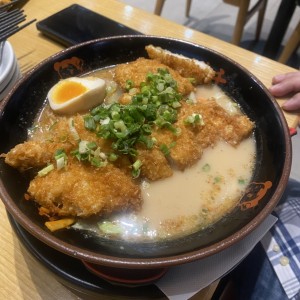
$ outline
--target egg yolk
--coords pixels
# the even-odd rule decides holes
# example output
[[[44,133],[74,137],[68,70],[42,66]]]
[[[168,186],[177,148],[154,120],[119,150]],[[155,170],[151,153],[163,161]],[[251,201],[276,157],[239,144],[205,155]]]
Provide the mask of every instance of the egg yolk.
[[[57,104],[60,104],[65,102],[82,94],[87,91],[87,88],[82,84],[78,82],[74,82],[68,81],[69,82],[64,82],[59,85],[56,90],[53,99]]]

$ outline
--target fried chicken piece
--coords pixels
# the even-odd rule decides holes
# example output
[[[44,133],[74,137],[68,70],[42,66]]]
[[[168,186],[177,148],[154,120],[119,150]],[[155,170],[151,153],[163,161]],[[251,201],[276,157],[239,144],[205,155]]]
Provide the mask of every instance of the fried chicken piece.
[[[77,138],[91,142],[95,142],[105,152],[111,152],[111,142],[107,140],[99,138],[92,132],[85,129],[83,117],[79,115],[71,119],[67,118],[60,118],[52,125],[50,130],[46,130],[43,127],[39,128],[41,134],[37,133],[34,139],[17,145],[6,154],[0,155],[5,158],[5,162],[11,166],[17,168],[21,171],[24,171],[33,167],[42,167],[49,163],[54,161],[54,154],[59,149],[63,149],[68,154],[78,146],[78,142]],[[70,127],[70,119],[73,125]]]
[[[110,149],[111,143],[107,140],[97,137],[95,133],[90,131],[85,128],[84,121],[84,117],[79,114],[73,117],[62,117],[56,116],[56,118],[51,126],[51,129],[46,130],[49,126],[49,124],[45,124],[39,128],[41,134],[37,133],[35,135],[35,140],[40,141],[45,141],[57,143],[62,142],[76,146],[78,145],[78,140],[83,140],[97,143],[97,145],[106,150]]]
[[[253,129],[254,125],[246,116],[242,115],[231,119],[228,123],[223,129],[221,133],[223,139],[233,146],[237,145],[243,140],[249,136]]]
[[[230,115],[220,106],[213,100],[200,99],[194,104],[189,104],[183,101],[178,116],[178,120],[175,125],[176,127],[180,128],[180,135],[177,136],[167,129],[159,129],[152,133],[157,141],[158,145],[164,144],[168,146],[175,142],[175,146],[171,147],[169,158],[171,163],[175,165],[178,169],[183,170],[195,164],[201,157],[204,149],[208,147],[213,147],[217,141],[223,139],[233,146],[237,146],[241,141],[250,135],[253,129],[254,125],[245,115]],[[197,113],[202,116],[205,125],[195,125],[189,124],[187,125],[185,121],[187,117]]]
[[[164,128],[157,130],[152,134],[157,141],[158,145],[165,145],[170,148],[170,155],[169,157],[170,163],[175,165],[178,169],[182,170],[195,164],[201,157],[203,152],[203,148],[195,137],[202,128],[198,126],[194,127],[192,126],[186,125],[184,121],[191,113],[185,111],[184,107],[182,107],[178,115],[178,120],[175,125],[180,131],[180,135],[175,135],[169,130]]]
[[[205,62],[194,59],[191,59],[179,54],[175,54],[169,51],[152,45],[145,46],[145,48],[150,58],[157,60],[162,63],[179,72],[180,75],[186,78],[191,78],[195,79],[195,83],[197,84],[210,83],[216,74],[214,70],[208,65]]]
[[[129,63],[117,65],[115,72],[115,81],[125,90],[127,80],[132,80],[134,87],[139,88],[141,82],[144,82],[146,77],[149,72],[156,73],[159,68],[164,69],[168,69],[170,73],[173,78],[177,83],[178,88],[178,92],[184,95],[188,94],[194,90],[194,88],[189,79],[182,77],[178,72],[163,64],[157,61],[149,59],[143,58],[138,58],[137,60]]]
[[[161,179],[169,177],[173,175],[173,172],[171,167],[169,163],[164,155],[159,149],[155,148],[148,150],[140,148],[139,147],[137,157],[142,163],[141,172],[142,176],[152,181]]]
[[[110,164],[102,168],[97,168],[74,161],[68,164],[67,168],[52,171],[43,177],[36,177],[32,180],[28,189],[28,193],[32,199],[40,205],[48,210],[50,214],[62,216],[72,216],[87,217],[93,215],[102,215],[109,214],[116,211],[137,210],[140,208],[142,201],[139,186],[133,182],[130,176],[126,176],[122,171]]]
[[[43,142],[33,141],[28,141],[17,145],[11,150],[6,154],[0,155],[5,158],[5,163],[11,166],[20,170],[20,171],[24,171],[33,167],[42,167],[53,161],[55,151],[59,149],[64,149],[67,153],[70,149],[71,145],[64,143]]]
[[[237,146],[241,141],[249,136],[254,128],[254,124],[247,116],[239,114],[234,114],[232,115],[228,113],[212,99],[203,99],[199,98],[197,103],[194,105],[198,108],[195,109],[202,115],[205,125],[202,131],[198,136],[199,141],[202,147],[206,147],[211,146],[217,141],[221,138],[225,140],[228,143],[233,146]],[[190,110],[193,111],[194,110],[191,106]]]

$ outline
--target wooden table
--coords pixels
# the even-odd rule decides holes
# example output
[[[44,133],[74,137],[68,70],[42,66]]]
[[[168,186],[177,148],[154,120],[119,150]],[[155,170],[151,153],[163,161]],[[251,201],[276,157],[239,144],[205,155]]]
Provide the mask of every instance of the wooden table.
[[[178,38],[204,45],[222,53],[238,61],[258,77],[266,86],[270,86],[272,76],[279,73],[293,71],[294,69],[214,38],[137,9],[114,0],[93,1],[89,0],[78,0],[77,3],[133,28],[145,34],[159,35]],[[41,299],[45,300],[60,299],[78,299],[78,295],[62,285],[56,280],[51,272],[44,268],[22,248],[9,223],[4,206],[1,201],[0,208],[1,225],[0,230],[1,241],[0,246],[0,299],[28,299],[32,300]],[[41,35],[33,24],[9,39],[16,53],[22,73],[27,72],[39,62],[64,48],[60,45],[55,43]],[[28,20],[33,18],[42,19],[74,3],[70,0],[59,1],[55,0],[30,0],[23,6]],[[193,299],[210,299],[217,283],[216,282],[196,295]],[[296,127],[298,122],[298,115],[284,113],[290,127]],[[120,299],[117,297],[109,297],[101,296],[101,299]]]

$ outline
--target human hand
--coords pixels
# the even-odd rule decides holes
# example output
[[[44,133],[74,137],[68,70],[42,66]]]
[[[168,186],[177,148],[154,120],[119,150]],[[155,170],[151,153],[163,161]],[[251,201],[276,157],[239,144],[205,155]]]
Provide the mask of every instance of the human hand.
[[[290,99],[285,102],[282,106],[283,109],[287,111],[299,111],[300,109],[300,71],[294,71],[296,72],[292,72],[284,74],[277,75],[273,77],[272,81],[272,85],[269,89],[270,92],[273,96],[278,97],[290,97]]]

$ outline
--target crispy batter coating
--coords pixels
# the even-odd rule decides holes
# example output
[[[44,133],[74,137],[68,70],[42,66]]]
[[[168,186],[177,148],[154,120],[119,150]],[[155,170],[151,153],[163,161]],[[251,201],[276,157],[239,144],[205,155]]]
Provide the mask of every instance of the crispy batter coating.
[[[68,154],[77,147],[78,142],[76,138],[77,134],[81,140],[86,140],[91,142],[95,142],[105,151],[110,151],[111,141],[100,139],[93,133],[85,129],[83,118],[80,114],[72,118],[72,123],[76,131],[76,136],[70,126],[70,118],[62,118],[58,117],[49,130],[48,125],[38,127],[39,132],[36,133],[33,139],[17,145],[6,154],[2,155],[5,159],[6,163],[13,167],[23,171],[33,167],[42,167],[54,161],[54,155],[57,149],[64,149],[67,154]]]
[[[32,180],[28,189],[28,194],[38,203],[43,207],[49,210],[50,214],[55,214],[61,216],[74,216],[87,217],[93,215],[100,215],[109,214],[115,211],[124,211],[130,209],[138,210],[142,204],[139,186],[132,181],[131,177],[126,175],[119,169],[111,165],[101,168],[95,168],[91,166],[81,164],[78,162],[69,163],[67,168],[59,170],[55,170],[42,177],[36,177]]]
[[[233,146],[237,145],[244,139],[250,135],[253,129],[254,125],[245,115],[230,115],[212,99],[211,100],[199,99],[195,104],[189,104],[183,101],[182,102],[182,106],[178,115],[178,119],[176,126],[180,128],[180,135],[177,136],[167,129],[159,129],[152,133],[159,145],[164,144],[168,146],[175,142],[175,146],[170,148],[170,154],[169,158],[171,163],[175,165],[178,169],[183,170],[195,164],[201,157],[204,149],[208,147],[213,147],[218,140],[223,139]],[[187,117],[193,114],[201,114],[205,125],[187,125],[185,121]]]
[[[100,147],[106,150],[110,148],[111,143],[107,140],[98,138],[94,133],[86,129],[84,123],[84,119],[82,115],[77,114],[73,117],[62,117],[55,115],[55,119],[53,120],[53,124],[49,130],[48,122],[46,120],[45,124],[40,124],[39,128],[39,132],[35,133],[34,140],[41,141],[45,141],[57,143],[64,143],[73,145],[73,147],[78,145],[78,139],[97,143]],[[49,118],[53,118],[53,113],[49,112],[50,116]]]
[[[216,74],[214,70],[208,65],[205,62],[196,60],[197,59],[191,59],[179,54],[175,54],[167,50],[151,45],[145,46],[145,48],[150,58],[157,60],[162,63],[179,72],[180,75],[186,78],[191,78],[195,79],[196,83],[197,84],[210,83]]]
[[[9,164],[9,165],[22,171],[35,167],[42,167],[53,161],[55,151],[58,149],[65,149],[66,151],[70,150],[70,144],[65,143],[43,142],[32,141],[28,141],[17,145],[11,150],[6,154],[2,155],[5,159],[5,163]]]
[[[138,58],[137,60],[129,63],[123,64],[116,66],[115,75],[115,79],[118,84],[120,84],[123,89],[125,89],[127,80],[132,80],[135,88],[139,88],[141,82],[144,82],[146,77],[149,72],[153,73],[157,73],[157,69],[160,68],[164,69],[168,69],[173,78],[177,83],[179,92],[184,95],[188,94],[194,90],[194,88],[189,79],[182,77],[178,72],[171,69],[167,66],[157,61],[144,58]]]
[[[214,99],[203,99],[199,98],[197,103],[195,105],[197,110],[202,116],[205,124],[201,132],[199,132],[198,139],[202,147],[205,148],[209,146],[213,146],[218,139],[223,139],[228,143],[233,146],[237,146],[243,139],[249,137],[254,127],[254,123],[246,116],[241,114],[236,114],[232,115],[227,113],[225,109],[224,109],[215,102]],[[192,111],[194,111],[193,107],[188,108]]]
[[[96,214],[100,215],[128,209],[136,210],[140,208],[141,204],[140,188],[131,178],[130,162],[127,157],[121,156],[113,165],[109,164],[103,168],[97,168],[85,165],[76,161],[77,160],[69,155],[67,168],[59,170],[55,169],[43,177],[36,176],[31,182],[27,192],[33,200],[49,211],[49,214],[54,214],[62,216],[76,216],[85,217]],[[59,117],[48,130],[42,125],[33,139],[16,146],[6,154],[3,155],[7,164],[22,171],[34,167],[42,168],[50,163],[54,163],[54,153],[59,149],[64,149],[67,154],[77,146],[78,142],[75,137],[78,135],[81,140],[94,141],[105,151],[110,149],[111,142],[103,139],[99,139],[95,134],[86,130],[84,124],[83,117],[79,115],[71,119],[77,134],[72,133],[69,123],[69,119]]]
[[[173,173],[172,169],[163,153],[158,149],[154,148],[150,150],[139,148],[138,150],[138,154],[137,158],[142,162],[141,172],[142,176],[148,179],[153,181],[169,177],[173,175]]]

